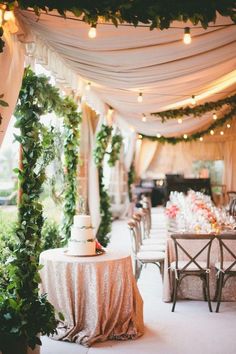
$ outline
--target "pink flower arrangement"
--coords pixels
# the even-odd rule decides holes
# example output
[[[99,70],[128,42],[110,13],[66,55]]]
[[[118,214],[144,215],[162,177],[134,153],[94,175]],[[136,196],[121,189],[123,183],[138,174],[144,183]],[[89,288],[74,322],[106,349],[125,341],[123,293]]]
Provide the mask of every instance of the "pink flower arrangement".
[[[177,205],[174,204],[166,208],[166,213],[168,217],[173,219],[177,217],[176,216],[180,209],[179,208]]]

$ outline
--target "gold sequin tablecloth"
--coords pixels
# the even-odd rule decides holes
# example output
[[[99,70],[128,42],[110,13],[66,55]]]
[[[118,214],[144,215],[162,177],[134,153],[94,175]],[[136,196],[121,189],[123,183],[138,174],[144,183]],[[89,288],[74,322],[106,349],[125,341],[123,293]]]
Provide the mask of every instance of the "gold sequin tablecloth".
[[[57,331],[57,335],[53,335],[53,339],[75,342],[87,346],[89,346],[95,342],[111,339],[125,340],[126,339],[135,339],[142,335],[144,331],[143,316],[143,302],[133,275],[131,257],[128,253],[120,252],[108,251],[104,254],[92,257],[74,257],[66,255],[63,249],[53,249],[42,252],[40,256],[40,263],[43,267],[40,272],[42,281],[40,289],[40,293],[48,293],[48,299],[54,306],[56,310],[63,313],[65,320],[59,324]]]

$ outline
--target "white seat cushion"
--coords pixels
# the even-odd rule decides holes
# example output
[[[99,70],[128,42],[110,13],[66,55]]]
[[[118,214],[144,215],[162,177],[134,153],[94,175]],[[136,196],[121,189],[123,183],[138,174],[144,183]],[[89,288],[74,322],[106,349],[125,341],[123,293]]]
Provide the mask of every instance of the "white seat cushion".
[[[145,261],[149,262],[154,261],[152,262],[159,261],[164,261],[165,257],[165,253],[163,252],[146,252],[144,252],[141,251],[137,253],[137,258],[141,260],[139,261]]]
[[[223,270],[227,269],[233,262],[231,261],[225,261],[223,264]],[[215,268],[219,270],[221,269],[220,264],[220,262],[216,262],[215,264]],[[235,265],[229,270],[232,271],[236,271],[236,265]]]
[[[192,262],[185,270],[192,271],[200,270],[196,265],[196,264]],[[178,269],[180,270],[184,268],[184,266],[190,261],[178,261]],[[197,262],[203,269],[207,269],[206,264],[206,262],[202,261],[197,261]],[[170,267],[172,271],[176,269],[176,262],[172,262]]]
[[[140,247],[140,251],[159,251],[163,252],[161,251],[165,252],[166,248],[166,246],[165,245],[151,244],[144,244],[146,245],[141,245]]]

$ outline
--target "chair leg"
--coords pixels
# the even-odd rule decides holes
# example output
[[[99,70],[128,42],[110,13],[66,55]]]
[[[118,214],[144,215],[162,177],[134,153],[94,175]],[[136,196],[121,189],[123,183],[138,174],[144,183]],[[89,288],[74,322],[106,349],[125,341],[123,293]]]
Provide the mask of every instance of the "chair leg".
[[[217,301],[219,289],[219,276],[217,276],[216,283],[216,288],[214,296],[214,301]]]
[[[207,301],[207,290],[206,292],[207,284],[206,279],[202,277],[202,281],[203,293],[204,301]]]
[[[161,261],[160,264],[160,272],[162,280],[163,283],[164,277],[164,261]]]
[[[173,297],[173,301],[172,310],[170,311],[174,312],[175,310],[176,303],[177,299],[177,293],[179,281],[174,274],[174,282]]]
[[[220,302],[221,304],[222,291],[224,278],[224,274],[221,272],[219,276],[219,281],[218,296],[217,301],[216,312],[219,312]]]
[[[211,300],[210,297],[210,286],[209,277],[209,273],[207,273],[206,276],[206,287],[207,299],[208,303],[209,311],[212,312]]]

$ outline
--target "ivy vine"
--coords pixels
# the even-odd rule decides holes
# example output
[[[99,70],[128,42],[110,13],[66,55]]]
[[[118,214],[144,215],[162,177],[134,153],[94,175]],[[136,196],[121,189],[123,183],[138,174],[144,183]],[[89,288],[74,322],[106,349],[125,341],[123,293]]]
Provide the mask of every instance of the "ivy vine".
[[[175,2],[172,0],[167,0],[164,2],[161,0],[150,0],[147,2],[140,0],[129,1],[125,0],[114,0],[107,2],[107,0],[102,0],[95,2],[79,2],[75,0],[67,2],[58,2],[50,0],[39,0],[35,1],[27,0],[20,0],[16,1],[0,1],[0,5],[8,5],[11,10],[17,2],[19,9],[33,9],[38,17],[42,12],[50,13],[50,11],[57,10],[60,16],[67,18],[67,11],[70,11],[82,21],[91,25],[98,25],[101,20],[112,23],[116,27],[123,23],[131,24],[135,27],[140,25],[140,23],[148,27],[152,30],[157,27],[162,30],[170,27],[173,21],[185,22],[190,21],[193,26],[200,24],[204,29],[208,28],[209,23],[216,21],[218,12],[222,16],[230,17],[233,22],[236,23],[235,14],[235,0],[230,0],[218,1],[210,0],[206,1],[202,0],[181,1]],[[4,43],[1,39],[1,31],[0,33],[0,53],[3,49]]]
[[[31,69],[26,68],[15,113],[16,119],[16,127],[20,128],[21,135],[15,135],[16,140],[21,144],[22,154],[22,166],[17,170],[21,193],[16,231],[17,243],[11,258],[6,266],[6,272],[8,279],[8,285],[6,289],[0,289],[0,316],[5,320],[1,322],[0,335],[0,350],[11,340],[23,337],[32,349],[37,344],[41,344],[38,333],[49,335],[55,333],[57,324],[53,306],[47,300],[45,295],[38,295],[38,285],[40,281],[38,258],[41,250],[42,238],[42,229],[44,222],[42,205],[39,199],[43,184],[46,178],[45,167],[54,159],[54,130],[46,128],[40,121],[41,115],[54,111],[59,116],[63,116],[66,133],[66,144],[65,157],[67,170],[65,198],[69,198],[69,193],[75,194],[76,172],[78,157],[78,125],[80,121],[80,115],[77,111],[77,107],[73,101],[67,97],[61,98],[57,89],[51,85],[45,76],[36,76]],[[65,215],[68,216],[75,211],[65,207]],[[75,199],[69,199],[69,205],[75,205]]]
[[[130,169],[128,173],[128,186],[129,200],[131,203],[132,199],[132,185],[135,181],[135,168],[134,163],[133,161],[130,167]]]
[[[6,102],[2,99],[4,96],[4,94],[1,94],[0,97],[0,106],[4,107],[8,107],[8,103]],[[0,112],[0,125],[1,125],[3,117],[2,116]]]
[[[106,153],[109,155],[108,163],[110,167],[114,166],[116,161],[118,160],[122,142],[122,138],[120,134],[116,134],[112,136],[112,132],[113,128],[104,124],[101,127],[101,128],[96,137],[96,145],[94,151],[94,160],[98,168],[99,181],[100,201],[100,205],[101,221],[98,232],[97,237],[98,240],[102,246],[106,247],[110,240],[111,227],[112,223],[112,219],[111,204],[110,197],[104,183],[103,164]],[[110,151],[108,151],[109,142],[111,145]]]
[[[235,119],[236,113],[236,107],[233,107],[230,112],[226,113],[222,118],[216,120],[205,129],[189,135],[184,136],[184,135],[176,137],[155,136],[151,136],[147,135],[141,133],[139,134],[140,138],[145,138],[153,141],[157,141],[161,143],[169,143],[174,145],[180,142],[187,142],[199,140],[201,138],[206,135],[209,135],[211,131],[224,125],[225,123]]]
[[[20,130],[20,134],[15,136],[16,140],[21,144],[22,152],[22,167],[16,170],[19,180],[19,186],[22,193],[18,211],[18,221],[16,229],[16,233],[17,243],[13,254],[7,265],[7,274],[9,282],[7,288],[1,292],[0,311],[4,320],[1,325],[0,334],[0,338],[5,341],[15,338],[23,337],[30,347],[34,348],[35,344],[41,344],[38,333],[47,334],[47,335],[55,333],[57,324],[53,307],[47,300],[45,295],[38,295],[38,286],[40,281],[39,272],[38,257],[41,250],[41,231],[44,223],[42,205],[39,200],[43,182],[46,178],[45,171],[46,166],[51,158],[44,159],[43,154],[44,148],[48,148],[49,141],[43,138],[46,128],[40,123],[40,116],[46,113],[50,103],[44,104],[43,94],[46,94],[44,84],[28,69],[26,69],[15,113],[16,119],[16,125]],[[49,85],[45,87],[49,90]]]
[[[65,164],[64,162],[65,170],[64,199],[63,216],[64,214],[62,231],[63,231],[64,244],[66,244],[70,236],[70,230],[73,223],[73,217],[76,213],[77,191],[77,186],[78,182],[77,177],[77,168],[79,161],[79,154],[80,132],[81,113],[77,112],[77,106],[71,99],[67,98],[64,101],[64,107],[66,108],[66,112],[68,112],[64,117],[64,152]]]
[[[191,115],[195,117],[197,117],[201,116],[206,113],[215,110],[215,111],[221,109],[224,105],[228,105],[230,108],[236,106],[236,95],[232,95],[232,96],[213,102],[207,102],[203,104],[192,107],[186,106],[188,107],[183,108],[151,113],[151,115],[161,117],[163,122],[170,119],[174,119],[185,116],[189,116]]]

